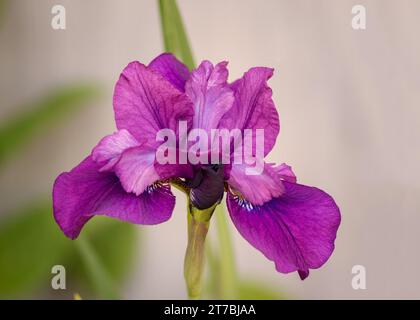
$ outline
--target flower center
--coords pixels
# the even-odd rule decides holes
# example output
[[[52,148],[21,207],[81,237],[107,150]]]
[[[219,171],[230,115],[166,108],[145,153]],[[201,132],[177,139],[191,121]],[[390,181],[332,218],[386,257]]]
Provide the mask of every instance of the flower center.
[[[213,164],[211,165],[202,166],[196,173],[192,180],[188,181],[188,185],[190,186],[190,198],[193,205],[199,209],[205,209],[209,208],[222,199],[224,191],[224,171],[222,165]]]

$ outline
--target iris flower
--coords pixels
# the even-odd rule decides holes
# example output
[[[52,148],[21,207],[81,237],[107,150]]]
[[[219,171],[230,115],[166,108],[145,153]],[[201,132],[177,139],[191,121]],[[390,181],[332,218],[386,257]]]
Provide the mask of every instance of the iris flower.
[[[246,174],[247,164],[161,164],[156,161],[156,153],[160,143],[156,138],[160,129],[168,129],[178,132],[180,121],[185,121],[188,130],[199,128],[209,132],[213,129],[264,129],[264,157],[270,152],[275,144],[280,128],[278,113],[272,99],[272,91],[266,82],[273,76],[273,69],[262,67],[251,68],[239,79],[229,84],[227,62],[222,62],[215,65],[205,60],[192,72],[172,55],[166,53],[157,57],[147,66],[138,62],[132,62],[123,71],[115,87],[113,102],[117,131],[103,138],[83,161],[73,169],[58,176],[53,186],[53,208],[56,222],[67,237],[74,239],[78,236],[83,226],[95,215],[103,215],[136,224],[151,225],[162,223],[171,217],[175,204],[175,197],[171,191],[171,185],[182,189],[187,194],[190,208],[200,213],[219,204],[225,193],[227,206],[232,222],[241,235],[253,246],[274,262],[277,271],[283,273],[298,272],[302,280],[308,276],[309,270],[319,268],[328,260],[334,249],[334,243],[340,222],[340,211],[332,197],[318,188],[298,184],[290,166],[265,163],[261,174],[251,175]]]

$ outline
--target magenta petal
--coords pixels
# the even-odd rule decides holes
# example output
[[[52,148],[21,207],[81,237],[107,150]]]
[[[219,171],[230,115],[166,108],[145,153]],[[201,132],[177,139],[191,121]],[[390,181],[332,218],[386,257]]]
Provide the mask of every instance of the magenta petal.
[[[150,141],[155,141],[157,132],[161,129],[170,129],[178,133],[178,121],[185,121],[190,125],[193,114],[192,104],[188,97],[177,89],[167,80],[162,75],[138,62],[131,62],[123,71],[115,87],[114,96],[114,104],[115,118],[118,129],[127,129],[137,140],[141,141],[144,139]]]
[[[187,67],[181,62],[172,54],[168,53],[163,53],[157,57],[150,63],[148,67],[158,72],[174,86],[179,90],[183,92],[185,91],[185,83],[189,77],[190,73]]]
[[[173,178],[177,178],[192,179],[194,175],[194,167],[190,164],[189,163],[183,164],[179,164],[179,162],[172,164],[166,163],[168,164],[161,164],[157,161],[155,161],[154,166],[156,172],[161,180],[164,180]]]
[[[270,260],[274,261],[277,271],[284,273],[299,271],[300,277],[305,278],[309,273],[309,269],[315,269],[321,267],[331,255],[334,249],[334,243],[341,218],[339,209],[330,195],[316,188],[292,183],[284,181],[285,193],[280,197],[274,199],[262,206],[254,206],[236,196],[229,194],[227,200],[228,209],[233,222],[240,233],[249,243],[259,250]]]
[[[92,151],[92,159],[96,162],[103,165],[100,171],[111,170],[118,161],[123,151],[130,148],[137,146],[140,144],[127,130],[123,129],[114,133],[103,138]]]
[[[288,165],[284,163],[281,164],[277,166],[275,166],[271,167],[277,172],[281,179],[291,182],[295,183],[297,182],[297,178],[293,171],[292,170],[291,166]]]
[[[272,165],[265,163],[264,168],[262,173],[257,175],[248,175],[246,169],[252,170],[252,167],[245,164],[237,164],[233,163],[231,167],[230,174],[228,182],[229,186],[239,193],[246,199],[254,205],[261,205],[270,200],[283,194],[284,188],[281,178],[276,169]]]
[[[132,223],[149,225],[164,222],[170,218],[175,204],[175,199],[170,190],[169,186],[161,186],[137,196],[125,192],[121,185],[117,176],[111,172],[99,172],[100,166],[89,156],[71,171],[63,173],[57,177],[53,189],[53,202],[54,218],[66,236],[73,239],[78,236],[84,224],[95,215],[104,215]]]
[[[123,187],[126,192],[131,192],[137,195],[139,195],[145,191],[147,187],[155,183],[160,178],[154,167],[156,151],[156,147],[145,144],[125,150],[122,154],[119,161],[117,163],[114,168],[115,173],[119,178]]]
[[[273,73],[273,69],[261,67],[252,68],[240,79],[234,82],[231,87],[234,91],[235,100],[232,108],[229,113],[225,114],[220,123],[220,127],[230,129],[236,128],[241,129],[253,129],[253,139],[255,142],[255,137],[256,129],[264,129],[264,154],[266,155],[270,152],[274,145],[280,129],[279,119],[278,114],[272,99],[272,91],[267,84],[268,79],[270,79]]]
[[[198,68],[193,71],[190,78],[185,85],[185,92],[190,98],[194,105],[194,109],[193,128],[198,128],[206,130],[209,134],[211,129],[217,129],[221,118],[227,112],[231,109],[233,101],[233,92],[229,87],[226,81],[228,76],[227,62],[221,62],[214,66],[208,61],[203,61]]]

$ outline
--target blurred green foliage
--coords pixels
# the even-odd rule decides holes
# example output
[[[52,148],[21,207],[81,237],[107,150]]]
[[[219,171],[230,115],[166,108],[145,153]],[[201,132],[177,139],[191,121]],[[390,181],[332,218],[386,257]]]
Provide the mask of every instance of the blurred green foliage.
[[[101,217],[89,222],[78,240],[72,241],[66,238],[59,229],[53,218],[51,201],[40,199],[13,212],[4,213],[0,222],[0,298],[27,298],[41,290],[54,296],[53,292],[47,290],[52,277],[51,268],[55,265],[64,265],[71,283],[79,283],[80,286],[71,285],[72,289],[80,293],[85,297],[104,298],[118,298],[121,283],[133,264],[137,245],[137,231],[133,225]],[[18,152],[36,136],[47,132],[67,119],[75,112],[88,105],[100,96],[99,86],[78,84],[56,89],[18,109],[26,111],[16,115],[12,119],[3,120],[0,126],[0,165],[13,156],[18,156]],[[66,298],[71,298],[74,292],[69,292]]]
[[[51,270],[53,266],[59,264],[64,265],[71,283],[79,283],[80,286],[70,285],[85,297],[92,295],[96,298],[117,298],[121,282],[127,275],[133,263],[137,246],[137,231],[133,225],[101,217],[87,224],[78,242],[67,239],[62,233],[53,218],[51,200],[40,199],[26,205],[13,212],[2,213],[0,223],[0,298],[28,298],[40,290],[54,295],[48,288],[52,277]],[[20,155],[17,153],[35,137],[50,130],[70,117],[75,112],[95,101],[101,95],[97,85],[79,83],[50,90],[45,95],[17,108],[22,111],[7,119],[2,119],[0,126],[0,167],[7,159]],[[0,0],[0,19],[5,15],[6,0]],[[67,298],[72,298],[74,292],[68,292]]]
[[[0,124],[0,166],[4,160],[30,141],[33,136],[40,133],[58,124],[58,121],[66,119],[70,114],[91,102],[99,96],[99,91],[97,86],[89,85],[73,85],[75,86],[64,87],[57,89],[34,101],[29,103],[29,106],[23,106],[16,109],[21,110],[28,110],[20,114],[16,115],[12,118],[4,120]]]
[[[52,222],[52,216],[49,212],[51,207],[49,203],[37,202],[10,214],[0,225],[0,297],[9,297],[18,296],[22,293],[31,291],[44,282],[48,284],[47,280],[51,273],[52,265],[59,264],[60,256],[69,250],[70,243],[61,235],[59,230]]]
[[[49,286],[52,277],[51,268],[55,265],[65,265],[67,272],[68,282],[81,283],[83,296],[89,296],[91,292],[95,292],[95,298],[117,298],[119,285],[129,272],[133,263],[136,246],[136,226],[98,216],[94,223],[88,223],[79,239],[75,241],[70,240],[65,237],[54,222],[50,201],[33,203],[15,212],[9,214],[0,226],[0,298],[26,297],[37,289]],[[83,243],[82,251],[78,242]],[[67,296],[71,298],[72,292]],[[85,287],[87,292],[83,291]]]
[[[3,16],[6,4],[6,0],[0,0],[0,20]],[[0,23],[2,22],[1,20]]]
[[[238,282],[238,289],[237,287],[238,297],[236,298],[243,300],[273,300],[286,299],[285,295],[279,293],[278,289],[271,286],[255,280],[242,280]]]
[[[110,299],[116,299],[120,298],[120,291],[124,280],[131,270],[137,249],[137,230],[136,226],[128,223],[112,220],[106,217],[96,217],[96,222],[86,225],[84,232],[76,241],[72,241],[73,247],[79,256],[79,263],[75,263],[72,269],[74,277],[88,284],[88,290],[95,293],[95,298]],[[82,296],[85,296],[82,291]]]

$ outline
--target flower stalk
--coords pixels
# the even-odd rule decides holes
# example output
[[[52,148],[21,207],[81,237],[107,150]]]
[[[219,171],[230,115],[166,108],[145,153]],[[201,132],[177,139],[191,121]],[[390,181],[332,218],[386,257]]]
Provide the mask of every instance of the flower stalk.
[[[200,299],[202,288],[202,278],[204,269],[205,251],[205,241],[210,224],[210,220],[217,205],[217,203],[210,208],[201,210],[193,206],[188,197],[188,243],[185,256],[184,265],[184,275],[188,292],[189,299]]]

